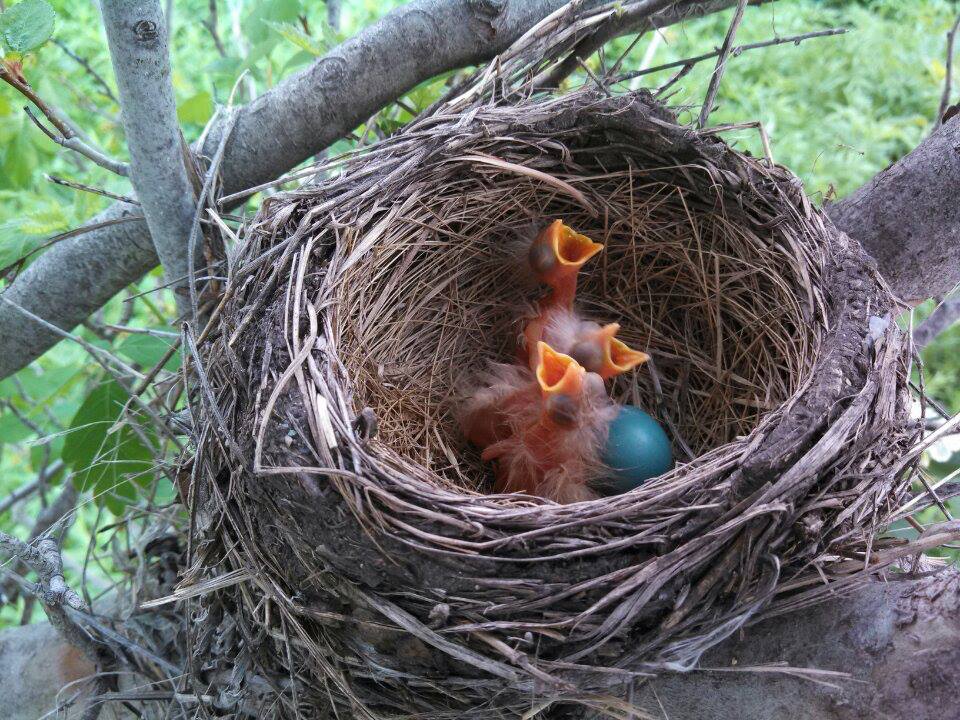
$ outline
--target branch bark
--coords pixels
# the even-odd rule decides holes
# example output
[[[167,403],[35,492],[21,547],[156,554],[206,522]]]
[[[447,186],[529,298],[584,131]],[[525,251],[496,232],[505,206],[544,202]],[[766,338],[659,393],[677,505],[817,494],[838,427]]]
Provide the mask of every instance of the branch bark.
[[[635,701],[656,717],[682,718],[686,720],[724,720],[734,717],[746,720],[902,720],[938,720],[955,716],[956,698],[960,690],[960,677],[953,670],[960,658],[960,573],[952,568],[935,577],[905,583],[873,583],[853,595],[800,612],[771,619],[747,629],[741,639],[729,640],[702,658],[700,668],[717,668],[658,678],[641,688]],[[786,668],[804,668],[849,673],[849,678],[814,673],[792,673]]]
[[[130,157],[130,178],[142,208],[151,237],[168,282],[173,288],[181,314],[186,314],[192,307],[188,300],[188,280],[194,271],[189,261],[195,198],[185,167],[170,71],[167,28],[159,0],[102,0],[100,5],[119,93],[123,121]]]
[[[418,0],[396,10],[241,109],[221,166],[224,196],[270,181],[324,148],[419,83],[443,72],[482,62],[503,50],[534,24],[563,5],[565,0],[514,0],[503,2],[468,0]],[[24,271],[3,293],[14,303],[60,327],[70,329],[158,263],[145,223],[133,221],[100,229],[53,246]],[[6,377],[41,355],[60,339],[56,334],[26,318],[10,303],[0,303],[0,378]],[[734,0],[682,0],[657,17],[659,25],[730,7]],[[209,132],[204,146],[193,149],[209,157],[218,145],[224,127],[222,123]],[[94,223],[131,215],[130,209],[116,204],[93,219]],[[602,0],[585,0],[586,7],[602,4]]]
[[[918,302],[935,295],[948,295],[960,281],[960,204],[955,200],[960,186],[960,115],[944,123],[913,151],[878,174],[870,181],[843,200],[826,208],[827,213],[836,225],[862,244],[877,262],[880,272],[903,299],[910,302]]]

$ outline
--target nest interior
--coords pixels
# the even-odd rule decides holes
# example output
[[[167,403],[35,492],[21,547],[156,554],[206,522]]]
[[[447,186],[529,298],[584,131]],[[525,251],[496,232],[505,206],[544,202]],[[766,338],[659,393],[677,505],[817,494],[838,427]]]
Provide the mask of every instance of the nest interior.
[[[863,253],[808,203],[797,180],[782,168],[739,154],[712,136],[685,129],[647,94],[607,97],[584,90],[567,96],[439,109],[343,165],[330,181],[270,199],[244,237],[216,331],[199,347],[195,416],[201,431],[193,464],[199,573],[233,572],[257,582],[206,594],[194,644],[198,658],[227,624],[260,628],[255,642],[237,640],[236,657],[275,681],[270,701],[292,718],[304,707],[364,715],[516,717],[542,701],[608,710],[643,673],[689,668],[710,647],[752,620],[813,601],[894,563],[898,550],[875,535],[893,517],[910,484],[901,462],[919,433],[907,414],[909,347],[889,316],[895,302]],[[518,314],[538,292],[516,270],[516,245],[555,217],[606,244],[577,295],[586,314],[622,324],[627,342],[652,354],[657,368],[617,379],[616,396],[655,411],[669,426],[681,464],[626,495],[570,505],[484,493],[486,473],[455,428],[457,401],[483,363],[510,358]],[[271,693],[236,675],[230,691],[256,698]],[[293,675],[311,680],[287,692],[280,681]]]
[[[458,409],[479,375],[492,362],[513,362],[522,319],[531,315],[531,300],[541,293],[525,276],[523,251],[537,231],[555,217],[604,244],[605,252],[584,271],[577,299],[581,315],[603,322],[620,322],[625,342],[654,356],[655,367],[618,380],[612,392],[619,401],[643,407],[663,417],[674,438],[676,456],[686,460],[751,432],[764,412],[772,410],[792,394],[807,375],[820,338],[815,319],[823,314],[815,277],[821,274],[822,254],[799,254],[771,228],[759,233],[729,216],[722,193],[704,197],[687,183],[666,182],[632,163],[619,170],[609,169],[589,138],[581,137],[571,156],[577,175],[567,166],[552,177],[563,181],[559,189],[522,174],[522,165],[490,164],[486,156],[476,156],[432,186],[417,192],[417,205],[379,233],[375,247],[365,250],[366,235],[352,232],[339,249],[322,289],[331,304],[332,339],[353,383],[354,401],[372,409],[379,422],[379,438],[384,445],[454,486],[484,490],[486,470],[463,440],[457,423]],[[543,168],[550,159],[550,148],[537,148]]]

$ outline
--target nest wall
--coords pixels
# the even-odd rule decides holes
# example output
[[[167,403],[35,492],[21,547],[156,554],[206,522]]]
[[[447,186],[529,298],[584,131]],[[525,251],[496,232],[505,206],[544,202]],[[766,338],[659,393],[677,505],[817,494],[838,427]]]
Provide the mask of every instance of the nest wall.
[[[234,570],[255,582],[206,595],[195,644],[198,658],[225,621],[259,629],[236,650],[263,677],[272,678],[281,715],[343,711],[364,715],[516,717],[540,704],[614,714],[644,673],[690,668],[704,651],[753,619],[812,602],[894,562],[878,532],[895,512],[910,483],[899,460],[920,432],[908,417],[909,346],[889,317],[895,303],[863,252],[810,205],[792,174],[676,124],[674,117],[645,93],[609,98],[583,90],[567,96],[435,111],[348,162],[327,182],[270,199],[247,232],[215,332],[202,346],[196,413],[203,429],[193,464],[200,569],[217,575]],[[579,292],[584,311],[600,320],[621,321],[627,343],[652,353],[656,368],[617,380],[615,395],[655,412],[667,424],[680,462],[675,470],[625,495],[565,506],[530,497],[488,495],[488,474],[456,430],[456,407],[475,372],[490,360],[507,359],[517,333],[517,312],[535,291],[513,269],[517,246],[539,226],[558,217],[607,246]],[[234,692],[264,695],[247,680],[234,678]],[[284,677],[306,679],[295,693],[282,689]]]

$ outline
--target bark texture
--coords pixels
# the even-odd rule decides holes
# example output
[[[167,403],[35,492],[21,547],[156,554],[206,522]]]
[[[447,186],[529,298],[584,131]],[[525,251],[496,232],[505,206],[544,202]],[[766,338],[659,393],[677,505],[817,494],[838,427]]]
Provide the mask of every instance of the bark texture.
[[[860,242],[877,261],[880,271],[898,294],[906,301],[920,301],[929,297],[950,293],[960,282],[960,203],[956,200],[960,187],[960,115],[942,125],[912,152],[880,173],[845,199],[827,208],[827,212],[836,225]]]
[[[173,284],[181,313],[190,307],[186,300],[189,273],[188,248],[195,207],[195,195],[188,178],[170,75],[169,53],[166,23],[158,0],[127,1],[123,0],[103,0],[100,5],[122,108],[122,118],[131,160],[130,178],[141,205],[154,246],[163,266],[168,283]]]
[[[701,668],[721,668],[658,678],[640,690],[638,702],[655,717],[665,716],[677,720],[768,720],[955,720],[960,717],[960,676],[954,671],[960,658],[960,574],[951,569],[936,577],[908,583],[871,584],[852,596],[841,598],[805,611],[770,619],[748,628],[740,639],[728,641],[703,657]],[[783,672],[751,672],[747,668],[782,663],[794,668],[816,668],[850,673],[851,678],[821,677],[821,684],[789,676]]]

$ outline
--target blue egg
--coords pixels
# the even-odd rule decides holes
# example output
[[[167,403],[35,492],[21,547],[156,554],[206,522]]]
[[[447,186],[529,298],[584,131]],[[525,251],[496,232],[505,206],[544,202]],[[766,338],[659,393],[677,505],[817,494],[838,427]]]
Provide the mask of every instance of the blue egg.
[[[636,488],[646,480],[669,471],[673,465],[671,445],[668,437],[660,425],[647,413],[633,406],[624,406],[610,425],[608,437],[602,455],[603,462],[615,471],[610,484],[610,489],[613,494],[623,493]]]

